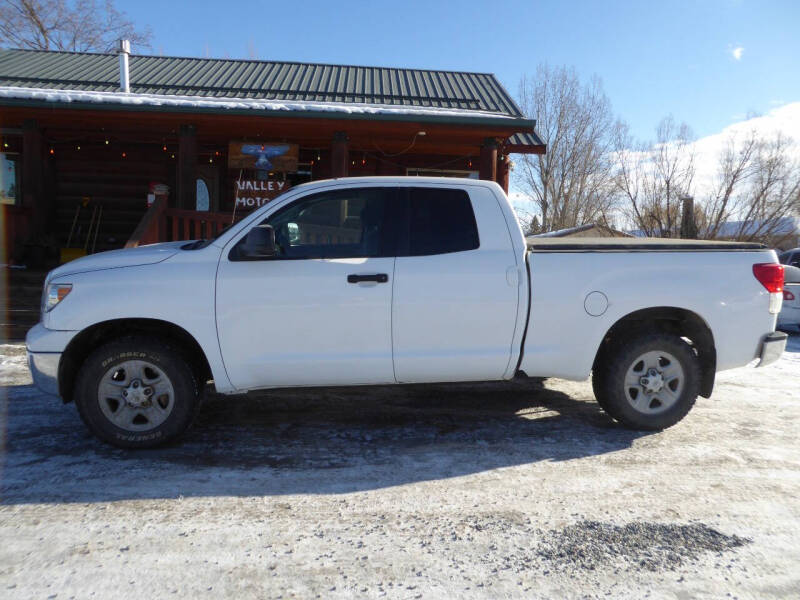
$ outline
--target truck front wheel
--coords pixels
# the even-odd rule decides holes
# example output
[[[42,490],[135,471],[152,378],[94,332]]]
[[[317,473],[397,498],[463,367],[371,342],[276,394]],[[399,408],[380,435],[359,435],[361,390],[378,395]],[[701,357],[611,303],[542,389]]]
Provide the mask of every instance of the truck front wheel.
[[[691,409],[699,392],[701,373],[698,359],[693,348],[679,336],[663,333],[646,333],[612,344],[598,362],[593,375],[593,388],[598,401],[605,411],[616,420],[628,427],[641,430],[660,430],[678,423]]]
[[[187,429],[193,420],[199,407],[200,390],[192,369],[178,349],[155,339],[133,336],[108,343],[92,352],[83,364],[77,377],[74,397],[80,416],[89,429],[101,440],[121,448],[149,448],[161,445],[177,437]]]

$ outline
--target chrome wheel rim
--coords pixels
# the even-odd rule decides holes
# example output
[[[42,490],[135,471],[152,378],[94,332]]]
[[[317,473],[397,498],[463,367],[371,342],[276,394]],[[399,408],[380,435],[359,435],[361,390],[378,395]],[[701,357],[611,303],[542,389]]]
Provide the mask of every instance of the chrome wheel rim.
[[[668,352],[660,351],[650,351],[639,356],[630,364],[625,377],[625,396],[631,406],[640,413],[647,414],[658,414],[668,410],[677,403],[684,389],[685,383],[685,376],[683,368],[678,359]]]
[[[98,401],[101,411],[108,420],[121,429],[131,432],[139,432],[152,430],[164,423],[174,409],[175,397],[173,385],[163,370],[151,362],[142,360],[130,360],[111,367],[103,376],[98,387]]]

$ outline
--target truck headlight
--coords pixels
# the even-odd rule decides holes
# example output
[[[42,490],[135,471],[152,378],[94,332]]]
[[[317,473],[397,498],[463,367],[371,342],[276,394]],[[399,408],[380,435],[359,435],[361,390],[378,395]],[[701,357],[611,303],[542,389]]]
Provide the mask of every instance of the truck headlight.
[[[64,299],[69,294],[72,289],[72,284],[63,284],[58,283],[54,284],[48,284],[43,304],[44,312],[48,312]]]

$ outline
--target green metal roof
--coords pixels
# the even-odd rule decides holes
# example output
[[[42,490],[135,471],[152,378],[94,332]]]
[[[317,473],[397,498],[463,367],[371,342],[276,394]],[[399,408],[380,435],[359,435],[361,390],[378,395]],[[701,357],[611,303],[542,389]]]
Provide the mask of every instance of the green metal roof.
[[[130,55],[130,84],[132,93],[230,99],[298,101],[330,103],[351,103],[400,107],[436,108],[487,113],[525,119],[517,104],[492,74],[444,71],[248,60],[212,59]],[[0,86],[57,90],[96,92],[117,92],[119,88],[119,62],[117,54],[102,54],[25,50],[0,50]],[[542,145],[541,140],[530,129],[515,135],[511,145]]]

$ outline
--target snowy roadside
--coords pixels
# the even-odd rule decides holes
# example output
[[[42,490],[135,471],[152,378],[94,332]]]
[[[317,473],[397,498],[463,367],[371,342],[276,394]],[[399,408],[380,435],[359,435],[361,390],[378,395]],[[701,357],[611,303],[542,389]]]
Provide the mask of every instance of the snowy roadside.
[[[195,428],[178,446],[131,455],[99,444],[84,429],[73,408],[31,388],[21,346],[0,345],[0,416],[5,444],[0,465],[0,588],[4,597],[151,597],[172,594],[182,597],[390,597],[394,598],[601,597],[796,597],[800,591],[800,448],[800,335],[792,335],[788,352],[778,363],[764,369],[742,369],[720,374],[713,399],[700,399],[686,421],[655,435],[627,431],[611,423],[592,401],[590,384],[556,380],[494,384],[282,391],[242,398],[210,397]]]

